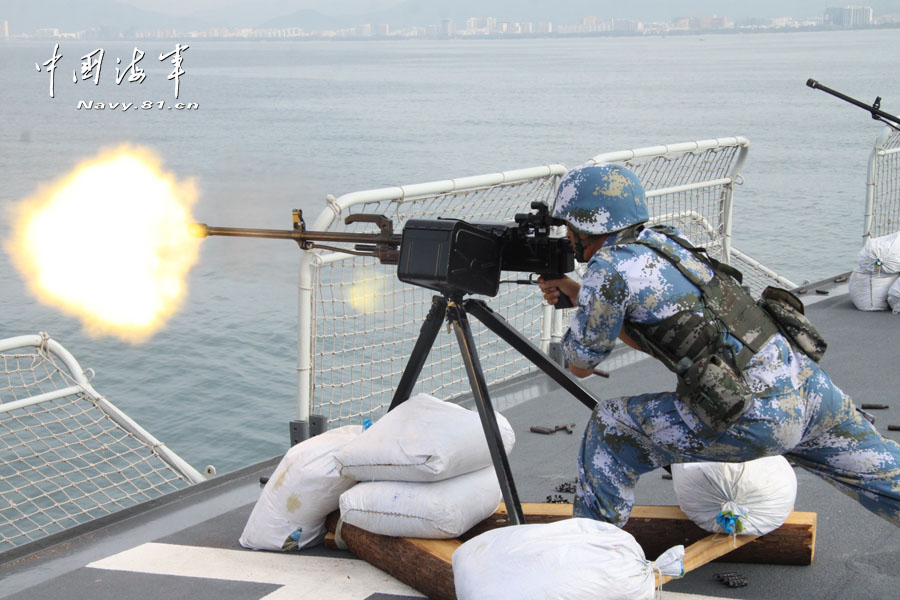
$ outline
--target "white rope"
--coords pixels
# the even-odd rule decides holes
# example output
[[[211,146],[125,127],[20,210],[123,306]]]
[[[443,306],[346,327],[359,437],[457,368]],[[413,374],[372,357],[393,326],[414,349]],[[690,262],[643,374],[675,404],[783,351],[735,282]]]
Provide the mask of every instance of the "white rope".
[[[334,542],[336,547],[341,550],[347,550],[348,548],[342,537],[342,532],[343,520],[339,518],[336,525],[334,535]]]
[[[655,591],[654,596],[655,600],[658,600],[662,598],[663,575],[659,566],[654,562],[650,562],[651,569],[655,579]]]

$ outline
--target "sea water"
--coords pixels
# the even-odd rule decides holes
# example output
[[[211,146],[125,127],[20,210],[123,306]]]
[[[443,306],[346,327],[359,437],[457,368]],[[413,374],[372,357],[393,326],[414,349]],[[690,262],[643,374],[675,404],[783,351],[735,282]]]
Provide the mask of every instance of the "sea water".
[[[879,94],[885,111],[900,114],[900,36],[895,29],[875,31],[560,39],[346,42],[60,41],[52,98],[45,63],[53,57],[55,41],[0,43],[0,209],[28,195],[106,147],[127,143],[149,147],[162,156],[166,169],[196,182],[201,196],[193,211],[197,220],[220,226],[290,228],[291,208],[318,215],[326,195],[562,162],[572,167],[601,152],[737,135],[749,137],[752,148],[735,195],[734,245],[794,281],[815,280],[852,269],[861,239],[867,156],[882,127],[864,111],[804,85],[808,77],[870,103]],[[188,300],[166,327],[143,345],[87,337],[78,321],[36,301],[4,253],[0,253],[0,338],[47,331],[96,372],[94,386],[197,468],[213,463],[221,473],[283,452],[288,444],[288,423],[296,414],[297,246],[286,241],[209,239],[203,243],[200,260],[190,275]],[[144,83],[116,82],[116,67],[125,70],[136,47],[143,52]],[[82,57],[100,48],[105,52],[98,82],[80,77]],[[151,110],[78,109],[85,101],[151,103]],[[185,46],[177,100],[171,62],[157,58],[174,50],[177,42]],[[9,218],[0,210],[0,236],[9,237]],[[192,110],[175,108],[178,101],[200,105]],[[120,227],[140,228],[140,217]],[[79,231],[72,231],[71,245],[79,244]]]

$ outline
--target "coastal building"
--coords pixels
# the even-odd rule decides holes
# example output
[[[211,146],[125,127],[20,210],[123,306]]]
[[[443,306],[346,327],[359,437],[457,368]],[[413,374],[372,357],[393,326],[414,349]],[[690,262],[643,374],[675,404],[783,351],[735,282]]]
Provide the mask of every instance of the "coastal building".
[[[832,7],[826,8],[824,19],[824,24],[839,27],[853,27],[864,26],[873,24],[873,10],[871,7],[859,6],[847,6],[843,7]]]

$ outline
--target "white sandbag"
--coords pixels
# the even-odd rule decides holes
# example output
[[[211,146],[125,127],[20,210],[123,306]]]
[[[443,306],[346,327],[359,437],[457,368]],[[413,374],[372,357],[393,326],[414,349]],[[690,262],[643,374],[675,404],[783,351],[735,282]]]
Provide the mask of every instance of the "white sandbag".
[[[446,539],[458,537],[495,512],[501,500],[501,494],[496,473],[492,466],[481,470],[436,482],[419,482],[383,481],[361,482],[340,496],[341,517],[344,522],[374,533],[392,536],[437,539]]]
[[[653,600],[655,591],[654,568],[666,575],[677,577],[683,575],[684,546],[676,546],[668,550],[654,562],[648,561],[633,536],[610,524],[583,518],[574,518],[547,524],[530,524],[504,527],[488,531],[462,544],[453,554],[452,563],[457,599],[466,600]]]
[[[889,289],[888,293],[887,302],[893,313],[900,314],[900,279],[899,279],[893,283]]]
[[[437,481],[482,469],[492,464],[489,451],[478,413],[452,403],[444,402],[425,394],[418,394],[384,415],[361,436],[335,455],[341,474],[362,481]],[[512,428],[503,416],[495,413],[506,453],[512,449],[515,439]]]
[[[900,273],[900,232],[894,234],[868,239],[858,255],[858,266],[860,271],[872,273],[878,272],[883,273]]]
[[[872,273],[857,271],[853,271],[848,282],[848,289],[850,297],[855,307],[860,310],[867,311],[888,310],[888,293],[892,285],[898,281],[898,274],[876,272]]]
[[[741,463],[692,463],[672,465],[673,483],[680,507],[695,524],[709,532],[734,533],[750,535],[764,535],[781,526],[792,512],[796,496],[797,480],[792,468],[783,456],[774,456]]]
[[[283,550],[289,537],[295,542],[298,549],[319,543],[325,536],[325,520],[328,514],[338,509],[340,495],[355,484],[355,480],[341,477],[334,461],[334,452],[361,435],[363,426],[345,426],[325,432],[293,446],[285,455],[266,484],[249,517],[239,541],[244,548],[264,550]]]

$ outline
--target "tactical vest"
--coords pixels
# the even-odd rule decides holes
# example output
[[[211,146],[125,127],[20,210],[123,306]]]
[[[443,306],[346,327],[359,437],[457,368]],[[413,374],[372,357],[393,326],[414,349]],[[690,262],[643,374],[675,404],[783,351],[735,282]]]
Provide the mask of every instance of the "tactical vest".
[[[679,396],[707,426],[717,431],[723,431],[742,415],[753,395],[741,376],[750,361],[778,331],[778,327],[741,285],[742,275],[739,271],[708,256],[703,248],[697,248],[678,236],[671,227],[657,226],[651,228],[687,250],[699,261],[712,269],[715,274],[709,282],[704,282],[694,273],[682,265],[680,256],[654,238],[637,239],[644,226],[638,225],[623,232],[617,244],[635,243],[648,247],[667,260],[701,291],[702,315],[685,309],[655,324],[625,322],[625,331],[645,350],[677,375]],[[739,352],[725,342],[726,332],[742,343]]]

